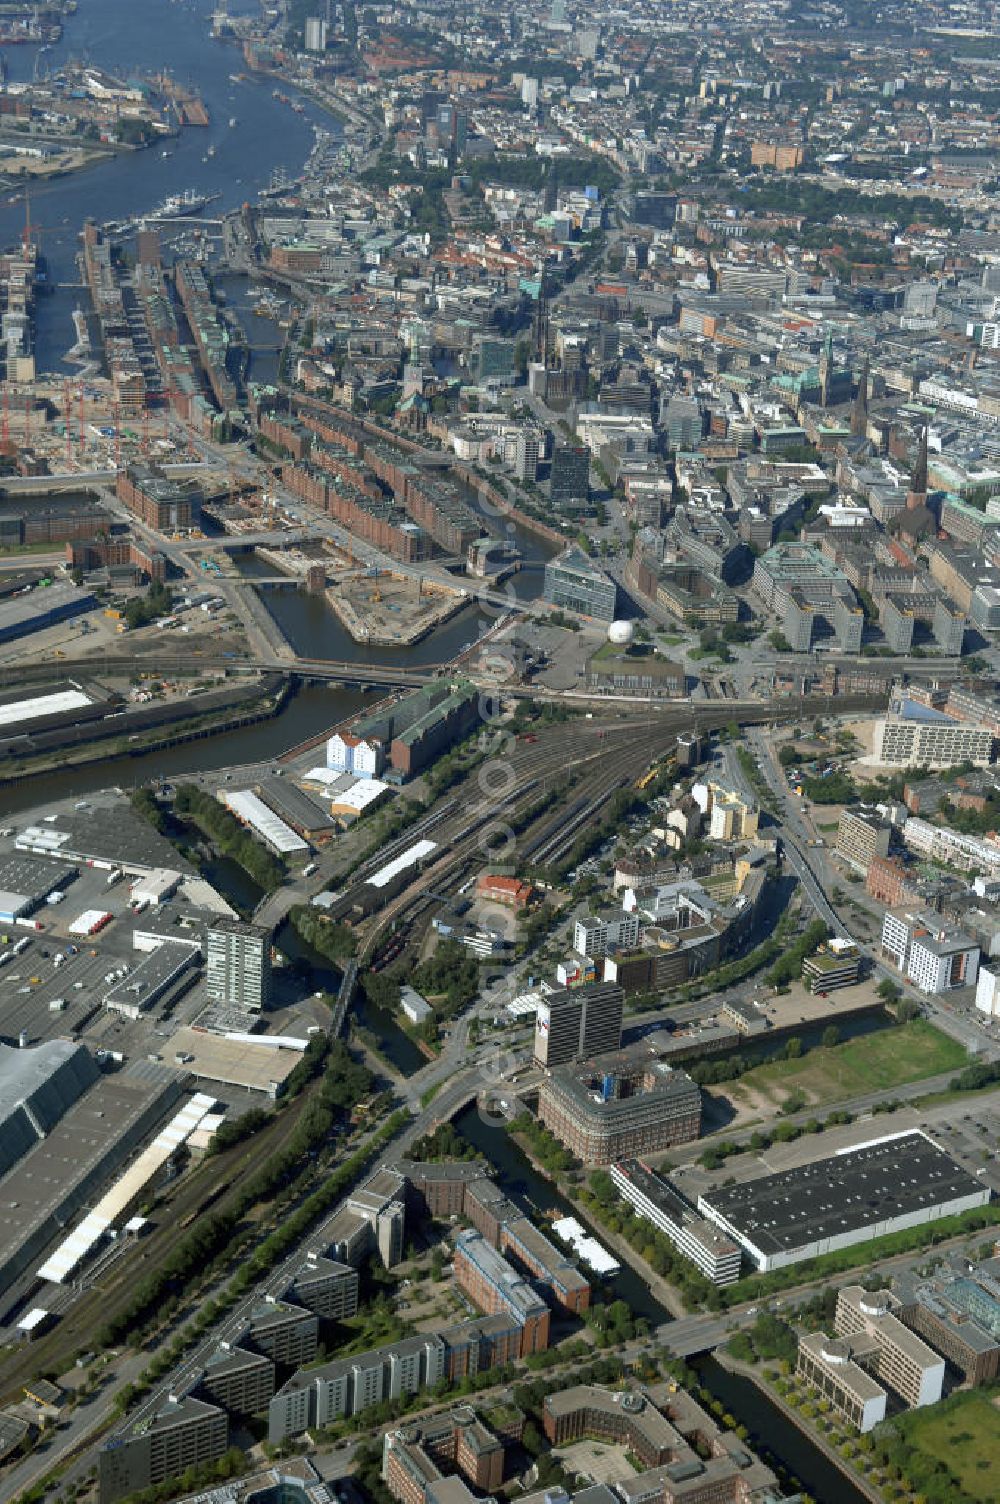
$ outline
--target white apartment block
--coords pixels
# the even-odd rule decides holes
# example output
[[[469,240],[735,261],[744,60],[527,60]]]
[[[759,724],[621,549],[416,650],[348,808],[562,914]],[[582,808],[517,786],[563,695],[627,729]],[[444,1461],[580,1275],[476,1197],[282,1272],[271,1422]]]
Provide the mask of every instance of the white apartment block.
[[[834,1327],[837,1335],[851,1340],[856,1360],[881,1383],[899,1395],[907,1405],[915,1408],[935,1404],[941,1399],[945,1372],[945,1360],[897,1318],[898,1303],[888,1290],[871,1292],[859,1286],[850,1286],[839,1290]]]
[[[707,780],[697,782],[692,786],[691,796],[708,821],[708,835],[715,840],[731,840],[750,839],[757,835],[759,814],[756,808],[742,799],[738,793],[714,781]]]
[[[937,860],[963,871],[992,874],[1000,872],[1000,846],[990,840],[964,834],[946,827],[934,825],[914,815],[908,819],[902,829],[902,840],[909,849]]]
[[[618,949],[630,949],[638,945],[640,929],[638,914],[624,911],[601,915],[590,915],[576,922],[574,927],[573,950],[582,956],[595,957],[603,956]]]
[[[348,734],[335,733],[327,742],[326,753],[326,766],[330,769],[351,773],[360,778],[377,778],[382,769],[384,762],[382,749],[374,742]]]
[[[692,1210],[669,1182],[638,1161],[612,1165],[611,1177],[623,1199],[630,1204],[639,1216],[648,1220],[669,1238],[680,1253],[691,1261],[714,1285],[721,1286],[735,1282],[740,1276],[742,1257],[741,1245],[712,1223]]]
[[[928,995],[936,995],[957,988],[975,984],[978,976],[979,947],[969,936],[955,927],[942,924],[938,916],[907,913],[900,914],[887,911],[884,918],[882,936],[882,953],[921,991]]]
[[[829,1401],[835,1410],[862,1433],[868,1432],[885,1419],[887,1395],[885,1389],[854,1360],[850,1342],[844,1338],[828,1336],[821,1332],[800,1335],[796,1372]]]
[[[991,1017],[1000,1017],[1000,971],[992,970],[986,967],[981,967],[978,975],[976,997],[975,1002],[978,1010]]]
[[[926,766],[936,770],[967,761],[977,766],[987,766],[993,759],[994,736],[988,728],[957,723],[927,722],[887,717],[874,722],[873,754],[875,761],[883,765],[905,767]]]

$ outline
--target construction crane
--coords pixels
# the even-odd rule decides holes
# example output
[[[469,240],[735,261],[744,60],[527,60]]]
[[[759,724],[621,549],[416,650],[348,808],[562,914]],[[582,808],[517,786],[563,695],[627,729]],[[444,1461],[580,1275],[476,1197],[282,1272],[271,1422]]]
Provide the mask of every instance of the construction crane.
[[[72,397],[69,379],[65,378],[63,385],[63,413],[65,428],[66,452],[66,460],[68,468],[72,463]]]
[[[31,221],[30,194],[30,189],[25,187],[25,223],[20,236],[24,254],[27,255],[33,246],[36,254],[39,248],[41,232],[45,230],[53,230],[58,227],[44,225]]]

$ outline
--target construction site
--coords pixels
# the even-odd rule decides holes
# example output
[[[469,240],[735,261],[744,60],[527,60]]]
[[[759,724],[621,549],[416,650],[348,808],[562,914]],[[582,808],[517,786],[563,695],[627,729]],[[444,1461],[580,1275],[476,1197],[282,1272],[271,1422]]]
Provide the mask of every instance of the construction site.
[[[358,643],[398,646],[412,645],[467,604],[467,593],[459,587],[454,588],[413,575],[374,568],[339,575],[326,592],[326,599],[351,637]]]

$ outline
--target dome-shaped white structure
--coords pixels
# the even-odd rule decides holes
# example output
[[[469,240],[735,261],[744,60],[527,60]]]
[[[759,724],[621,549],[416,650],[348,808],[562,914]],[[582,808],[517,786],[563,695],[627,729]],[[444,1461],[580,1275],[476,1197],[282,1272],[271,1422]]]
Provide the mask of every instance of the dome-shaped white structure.
[[[629,621],[617,620],[611,623],[608,629],[608,638],[610,642],[619,645],[627,645],[632,642],[634,634],[633,624]]]

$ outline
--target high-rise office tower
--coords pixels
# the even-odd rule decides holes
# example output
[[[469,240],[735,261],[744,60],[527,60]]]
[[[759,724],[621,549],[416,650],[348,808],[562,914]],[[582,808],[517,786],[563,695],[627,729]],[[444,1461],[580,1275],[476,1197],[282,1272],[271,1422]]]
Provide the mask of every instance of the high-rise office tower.
[[[271,984],[271,932],[267,927],[232,919],[224,918],[215,922],[207,931],[207,993],[210,999],[258,1011],[266,1007],[270,998]]]
[[[620,1048],[624,992],[618,984],[602,982],[574,988],[557,988],[544,997],[537,1009],[534,1055],[536,1063],[549,1068],[613,1051]]]

